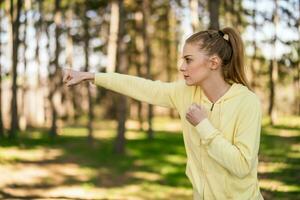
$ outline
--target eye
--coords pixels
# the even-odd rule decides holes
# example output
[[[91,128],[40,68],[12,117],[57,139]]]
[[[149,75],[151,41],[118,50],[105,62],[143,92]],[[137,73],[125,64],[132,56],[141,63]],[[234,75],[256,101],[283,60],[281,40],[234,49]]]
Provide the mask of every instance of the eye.
[[[191,61],[191,59],[187,58],[186,61],[186,63],[190,63]]]

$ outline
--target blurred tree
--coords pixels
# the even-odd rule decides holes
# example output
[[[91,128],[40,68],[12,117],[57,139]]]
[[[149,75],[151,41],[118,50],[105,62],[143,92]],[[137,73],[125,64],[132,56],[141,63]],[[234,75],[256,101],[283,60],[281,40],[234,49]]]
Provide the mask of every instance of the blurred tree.
[[[251,76],[250,81],[250,85],[253,90],[255,90],[256,86],[257,86],[256,82],[256,78],[254,77],[257,77],[256,70],[256,65],[258,64],[257,55],[257,44],[256,40],[257,24],[256,19],[257,1],[255,0],[253,0],[253,4],[252,17],[252,24],[254,31],[254,37],[252,43],[253,52],[250,63]]]
[[[12,108],[17,103],[16,96],[18,89],[17,80],[21,81],[26,76],[25,72],[34,68],[29,67],[31,54],[35,56],[38,72],[32,76],[37,76],[39,89],[50,93],[45,104],[45,126],[51,129],[52,135],[56,135],[57,129],[60,125],[59,120],[68,120],[73,123],[80,123],[82,119],[97,117],[98,110],[106,114],[102,118],[117,118],[119,123],[117,139],[121,145],[126,142],[122,132],[125,128],[124,121],[127,119],[123,111],[136,109],[141,129],[143,124],[143,119],[147,120],[149,126],[147,131],[149,138],[153,138],[153,129],[152,120],[159,108],[130,99],[127,103],[127,107],[120,103],[120,98],[115,99],[113,94],[99,87],[95,99],[95,117],[91,111],[92,96],[84,87],[80,87],[64,90],[61,83],[60,66],[79,68],[83,70],[92,70],[103,71],[112,72],[126,73],[152,79],[161,79],[169,82],[179,75],[177,68],[179,41],[182,37],[181,30],[186,17],[190,17],[193,32],[207,28],[217,29],[224,26],[234,26],[242,33],[248,33],[254,30],[252,39],[246,42],[246,47],[250,49],[247,59],[250,69],[250,78],[251,87],[257,90],[262,90],[264,94],[268,94],[265,90],[269,91],[268,101],[268,112],[271,117],[280,105],[274,105],[282,97],[276,94],[276,87],[294,87],[294,103],[290,113],[300,114],[300,88],[299,39],[285,39],[276,31],[272,38],[260,39],[266,24],[281,27],[283,23],[289,30],[299,33],[299,12],[294,12],[293,8],[299,8],[299,1],[295,0],[281,1],[269,1],[268,5],[277,4],[277,8],[273,11],[262,11],[260,5],[257,0],[238,1],[230,0],[214,0],[210,1],[202,0],[189,0],[184,2],[179,0],[143,1],[122,1],[127,14],[123,16],[124,29],[123,34],[119,33],[120,23],[118,1],[77,0],[73,1],[62,1],[24,0],[25,6],[17,16],[18,0],[6,0],[4,6],[8,9],[5,14],[10,16],[2,15],[2,31],[6,32],[5,22],[12,19],[11,14],[13,9],[13,21],[9,23],[8,37],[2,37],[2,51],[13,44],[11,58],[8,63],[3,56],[0,71],[12,62],[12,67],[6,68],[12,71],[12,76],[7,79],[12,81],[12,98],[9,116],[12,120],[7,119],[7,108],[2,105],[3,119],[2,126],[9,122],[18,126],[23,120],[28,106],[31,102],[25,103],[25,92],[21,93],[19,107]],[[279,57],[275,57],[276,52],[268,59],[262,46],[272,44],[273,50],[283,45],[292,50]],[[171,109],[166,111],[162,111],[174,117],[176,113]],[[190,9],[190,16],[184,16],[186,8]],[[18,60],[16,46],[22,50]],[[20,31],[14,31],[17,24],[21,25]],[[20,87],[25,91],[25,78]],[[24,72],[16,67],[24,64]],[[35,37],[31,35],[34,21]],[[92,130],[91,120],[88,124],[88,130]],[[33,39],[37,42],[36,46],[30,44]],[[5,90],[0,96],[5,100]],[[48,74],[48,80],[40,78]],[[6,80],[2,80],[2,85],[6,86]],[[33,46],[35,46],[35,52],[31,52]],[[47,80],[49,84],[40,83]],[[28,2],[32,2],[32,6],[28,6]],[[26,123],[30,125],[30,117]],[[130,101],[137,102],[132,105]],[[126,53],[121,48],[126,48]],[[124,42],[126,47],[122,46]]]
[[[36,57],[35,58],[37,62],[38,67],[37,68],[37,75],[36,73],[37,79],[37,85],[40,86],[41,84],[40,71],[41,67],[40,50],[40,43],[42,32],[43,30],[44,32],[43,25],[43,0],[36,0],[37,8],[37,13],[39,13],[38,18],[39,19],[35,21],[34,27],[36,31],[36,41],[37,43],[35,53]]]
[[[276,31],[278,24],[278,4],[277,0],[274,0],[275,7],[274,8],[272,16],[272,20],[274,28],[274,34],[272,40],[273,49],[272,60],[270,61],[269,70],[269,79],[270,83],[269,88],[270,86],[269,103],[268,114],[270,118],[270,123],[273,125],[275,121],[275,112],[277,112],[273,109],[275,106],[275,98],[276,100],[275,87],[276,82],[278,79],[278,65],[276,55],[276,49],[277,35],[277,31]]]
[[[117,58],[119,30],[120,12],[119,7],[118,0],[112,0],[110,4],[110,15],[109,30],[107,48],[107,64],[105,67],[105,71],[108,72],[116,72],[117,64]],[[106,117],[111,118],[118,118],[117,107],[114,105],[119,101],[115,98],[117,98],[114,93],[111,97],[107,97],[113,99],[112,104],[108,105],[106,111]]]
[[[69,11],[67,18],[73,26],[69,27],[68,26],[67,35],[69,31],[73,30],[72,36],[72,39],[69,38],[67,43],[68,43],[67,47],[69,47],[65,50],[68,50],[68,57],[67,64],[69,67],[73,67],[73,61],[70,59],[71,55],[69,54],[73,53],[72,54],[76,53],[75,48],[81,46],[82,39],[83,37],[81,36],[82,30],[82,26],[75,26],[74,21],[81,20],[82,20],[82,17],[78,17],[81,15],[83,5],[81,4],[85,2],[76,2],[73,7],[73,9],[74,9],[72,13],[69,13],[72,11]],[[73,87],[71,90],[73,95],[72,100],[72,104],[75,109],[74,112],[74,120],[76,125],[79,121],[80,117],[84,114],[84,110],[82,105],[82,101],[83,103],[85,98],[82,94],[81,90],[78,88]],[[74,15],[71,20],[69,18],[74,14]],[[70,52],[73,47],[74,51]],[[69,9],[72,9],[70,6],[72,5],[69,5]],[[71,46],[71,40],[72,41],[72,48]],[[76,56],[74,55],[73,55],[71,56]]]
[[[300,39],[299,41],[300,35],[300,1],[294,1],[290,0],[288,4],[284,4],[280,6],[281,14],[281,18],[283,18],[289,30],[292,30],[298,33],[298,39],[292,39],[284,41],[282,40],[280,41],[291,48],[290,52],[283,55],[278,63],[282,66],[281,73],[286,75],[284,76],[292,78],[292,82],[294,90],[294,101],[293,105],[292,114],[300,115]],[[293,8],[294,9],[298,9],[298,12],[294,12]]]
[[[143,27],[142,31],[143,39],[143,44],[144,50],[143,48],[144,56],[144,63],[147,70],[146,73],[147,79],[152,79],[151,72],[151,51],[150,40],[148,23],[150,16],[150,7],[149,2],[148,0],[144,0],[142,3],[142,13],[143,13],[142,17],[143,21],[142,25]],[[152,121],[153,117],[153,105],[149,104],[148,105],[148,118],[147,116],[148,124],[148,128],[147,132],[148,136],[149,139],[153,139],[154,136],[153,135]]]
[[[209,0],[208,3],[209,15],[210,23],[209,21],[210,25],[209,23],[209,29],[213,29],[218,30],[219,28],[219,12],[220,4],[220,0]]]
[[[221,12],[221,18],[224,22],[224,25],[227,26],[231,26],[236,28],[239,32],[243,32],[243,30],[247,24],[246,20],[244,18],[244,14],[245,8],[243,8],[242,3],[242,1],[227,0],[223,0],[225,1],[222,1],[222,10],[224,10],[224,13]]]
[[[4,136],[4,134],[3,119],[2,114],[2,65],[1,61],[2,51],[2,37],[0,37],[0,138],[3,138]],[[4,15],[2,8],[2,2],[0,2],[0,35],[2,35],[2,17],[3,19],[2,15]]]
[[[178,69],[178,61],[180,58],[179,42],[180,34],[180,19],[176,14],[176,10],[181,8],[182,6],[181,4],[176,2],[177,1],[172,1],[169,3],[167,15],[168,23],[167,28],[168,26],[166,37],[167,53],[166,51],[167,63],[167,81],[170,82],[178,79],[181,75]],[[172,118],[178,118],[179,116],[178,112],[174,109],[169,109],[169,116]],[[201,21],[198,31],[200,31],[203,27],[202,23]],[[199,3],[200,8],[202,9],[203,5]],[[201,17],[200,13],[199,12],[199,17]]]
[[[115,23],[117,21],[118,27],[117,48],[116,70],[118,73],[127,74],[128,72],[128,60],[126,48],[127,46],[125,28],[126,18],[126,14],[124,6],[124,2],[121,0],[117,0],[119,1],[114,1],[112,2],[112,6],[114,5],[118,11],[118,12],[113,13],[118,16],[112,17],[112,19],[117,20],[115,21],[111,21],[111,23]],[[114,149],[117,153],[121,154],[125,153],[125,138],[126,126],[125,126],[127,114],[127,97],[123,95],[118,94],[117,105],[116,103],[117,111],[118,124],[117,133],[117,137],[115,143]]]
[[[13,38],[12,45],[12,68],[11,72],[12,80],[12,88],[11,113],[11,125],[9,134],[9,138],[13,139],[17,137],[17,131],[19,128],[18,121],[19,123],[18,116],[17,95],[17,88],[18,90],[17,81],[17,77],[18,55],[18,51],[20,42],[19,37],[20,16],[21,12],[22,4],[22,0],[17,0],[16,5],[16,10],[15,8],[14,1],[10,0],[10,14],[12,30],[12,40]]]
[[[133,66],[136,71],[136,75],[139,77],[143,77],[142,71],[143,63],[142,55],[143,49],[141,46],[142,37],[140,33],[144,32],[143,31],[143,25],[142,12],[139,8],[134,11],[134,18],[132,21],[133,24],[131,29],[130,30],[131,36],[133,41],[129,43],[130,47],[130,51],[129,60],[130,64],[133,65]],[[142,110],[143,112],[142,102],[134,99],[130,99],[137,105],[137,119],[139,123],[139,130],[143,132],[143,117]],[[137,1],[138,5],[139,4],[143,3],[141,1]]]
[[[73,29],[72,23],[73,25],[74,15],[75,5],[74,3],[70,3],[67,7],[67,11],[65,12],[66,22],[66,38],[67,38],[65,50],[66,56],[66,62],[65,64],[67,68],[73,68],[73,59],[74,43],[73,36],[71,33],[72,27]],[[64,91],[65,95],[65,102],[67,119],[71,124],[76,123],[79,115],[78,110],[80,109],[74,109],[80,106],[76,106],[76,89],[77,88],[73,87]]]
[[[26,94],[28,90],[28,84],[26,72],[27,68],[27,60],[26,56],[27,44],[26,37],[27,39],[28,20],[29,15],[28,14],[28,13],[31,9],[31,1],[29,0],[25,0],[24,3],[24,11],[22,12],[24,17],[23,26],[23,39],[21,42],[21,43],[23,47],[23,66],[24,66],[23,70],[22,82],[21,86],[22,92],[22,99],[21,97],[22,103],[19,116],[20,124],[22,124],[21,129],[23,131],[26,129],[27,125],[27,120],[25,112],[26,112]]]
[[[54,11],[55,37],[55,49],[54,58],[49,67],[49,98],[51,110],[52,120],[51,127],[49,132],[49,136],[52,137],[56,137],[57,135],[57,123],[58,115],[57,106],[57,102],[54,97],[56,96],[54,96],[58,90],[61,84],[61,77],[60,75],[61,71],[59,68],[59,57],[61,49],[59,38],[61,34],[62,15],[61,10],[60,0],[55,0],[54,5]]]
[[[89,71],[89,67],[90,63],[89,58],[89,50],[90,34],[89,32],[90,28],[89,23],[89,19],[87,15],[88,10],[88,6],[86,4],[84,7],[83,15],[83,19],[84,37],[84,51],[85,63],[85,67],[84,71]],[[89,84],[90,83],[86,82],[86,88],[88,96],[87,95],[88,101],[88,140],[92,145],[93,143],[93,120],[94,116],[93,109],[93,100],[90,88],[89,89]]]
[[[117,44],[119,28],[119,19],[120,21],[119,10],[118,3],[116,0],[112,0],[114,1],[111,1],[111,17],[109,34],[108,49],[108,55],[107,53],[108,59],[108,63],[106,69],[107,72],[115,72],[116,66]]]
[[[295,75],[296,73],[294,80],[295,94],[295,101],[296,113],[299,117],[300,115],[300,15],[298,14],[298,20],[296,20],[295,27],[298,28],[298,39],[299,39],[295,46],[296,46],[296,51],[298,55],[297,56],[297,60],[295,64]],[[298,12],[299,14],[300,12],[300,0],[298,0]]]

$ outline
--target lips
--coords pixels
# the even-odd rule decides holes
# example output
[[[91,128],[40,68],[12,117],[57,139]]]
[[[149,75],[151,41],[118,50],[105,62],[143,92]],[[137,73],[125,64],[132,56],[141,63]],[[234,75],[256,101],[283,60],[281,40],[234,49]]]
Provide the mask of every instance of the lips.
[[[184,78],[188,78],[190,76],[184,75]]]

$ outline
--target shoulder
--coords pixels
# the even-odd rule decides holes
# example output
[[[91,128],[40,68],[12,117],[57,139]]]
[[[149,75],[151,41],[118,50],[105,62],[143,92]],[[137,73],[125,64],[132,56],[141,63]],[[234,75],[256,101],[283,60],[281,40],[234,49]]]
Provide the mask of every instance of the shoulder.
[[[247,127],[254,126],[255,126],[259,123],[261,123],[262,117],[262,110],[261,101],[258,95],[255,93],[249,90],[247,90],[240,95],[240,102],[238,106],[238,112],[236,121],[238,129],[241,130]]]
[[[242,101],[244,104],[253,105],[257,105],[261,104],[261,101],[258,95],[255,93],[249,90],[249,91],[244,93],[241,97]]]
[[[254,112],[262,114],[262,103],[260,97],[254,92],[250,90],[246,89],[246,90],[240,97],[240,103],[239,108],[241,113],[246,114],[254,113]]]
[[[261,106],[261,100],[259,96],[254,92],[250,90],[247,89],[247,92],[245,93],[244,100],[246,104],[251,105]]]

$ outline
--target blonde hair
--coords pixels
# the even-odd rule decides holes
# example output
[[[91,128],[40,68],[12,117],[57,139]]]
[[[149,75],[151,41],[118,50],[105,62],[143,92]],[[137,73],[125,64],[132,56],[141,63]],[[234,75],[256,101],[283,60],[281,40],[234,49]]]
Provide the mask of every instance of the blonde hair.
[[[227,27],[221,30],[209,30],[197,32],[192,35],[184,41],[188,44],[197,44],[201,50],[203,50],[209,55],[215,54],[219,56],[222,61],[221,68],[223,77],[226,82],[233,82],[242,84],[247,87],[251,90],[250,86],[247,80],[245,72],[244,59],[244,47],[242,39],[238,31],[229,27]]]

